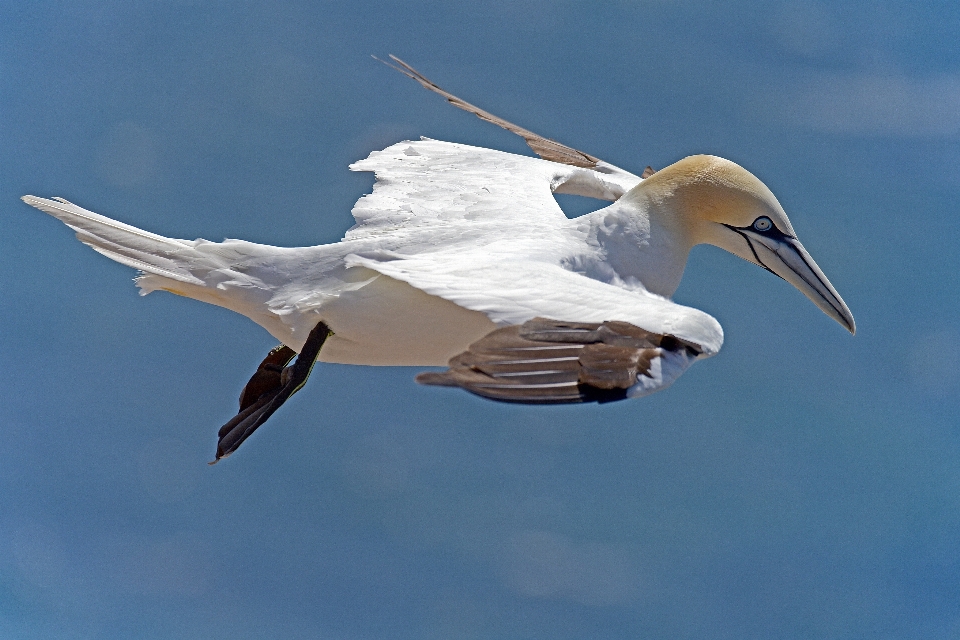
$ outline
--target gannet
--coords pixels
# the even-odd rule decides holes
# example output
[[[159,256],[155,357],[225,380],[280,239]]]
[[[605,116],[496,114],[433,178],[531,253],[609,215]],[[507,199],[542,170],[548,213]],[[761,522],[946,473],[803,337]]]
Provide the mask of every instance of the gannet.
[[[393,55],[397,69],[456,106],[523,137],[539,158],[426,138],[394,144],[350,166],[350,170],[375,172],[374,190],[359,199],[352,211],[357,222],[338,243],[286,249],[231,239],[218,243],[167,238],[105,217],[60,198],[22,197],[26,203],[60,219],[97,252],[138,270],[141,295],[160,290],[224,307],[250,318],[283,343],[268,354],[241,393],[240,412],[220,429],[215,462],[231,453],[304,383],[316,361],[365,365],[448,366],[446,371],[419,374],[420,383],[456,386],[486,398],[519,403],[601,402],[640,397],[667,387],[696,360],[717,354],[724,338],[719,322],[705,312],[671,302],[693,245],[712,244],[776,274],[794,286],[853,334],[856,328],[851,311],[800,242],[779,201],[759,179],[732,161],[709,155],[689,156],[657,172],[649,167],[639,176],[505,121],[445,91]],[[552,194],[574,194],[612,201],[608,207],[568,220]]]

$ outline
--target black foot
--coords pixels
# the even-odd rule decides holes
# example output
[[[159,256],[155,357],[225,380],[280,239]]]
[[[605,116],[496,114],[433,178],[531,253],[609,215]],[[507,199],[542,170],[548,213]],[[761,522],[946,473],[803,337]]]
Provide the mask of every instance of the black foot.
[[[291,348],[281,345],[273,349],[262,362],[243,390],[240,397],[240,412],[219,430],[216,457],[212,464],[230,455],[290,397],[302,387],[308,378],[325,340],[332,333],[324,322],[319,322],[310,333],[299,355],[293,364],[288,364],[296,354]]]

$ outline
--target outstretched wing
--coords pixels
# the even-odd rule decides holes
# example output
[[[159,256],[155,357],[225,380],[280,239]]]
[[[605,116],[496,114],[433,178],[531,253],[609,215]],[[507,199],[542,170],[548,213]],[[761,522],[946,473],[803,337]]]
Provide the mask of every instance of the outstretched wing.
[[[427,88],[444,96],[453,104],[523,137],[542,160],[488,149],[427,139],[402,142],[373,153],[365,159],[350,166],[353,171],[375,171],[377,179],[373,192],[359,200],[353,211],[358,224],[345,236],[348,240],[393,234],[402,228],[407,231],[428,226],[446,226],[461,220],[475,222],[494,221],[506,230],[535,227],[539,220],[554,225],[564,217],[551,192],[577,195],[613,201],[637,185],[653,171],[648,168],[641,177],[604,162],[593,156],[538,135],[491,114],[444,91],[401,60],[391,56],[400,66],[395,68]]]
[[[474,114],[481,119],[521,136],[535,153],[547,160],[579,167],[594,168],[601,162],[598,158],[539,135],[492,114],[444,90],[399,58],[391,54],[389,57],[400,66],[391,65],[381,60],[385,64],[415,80],[425,88],[446,98],[448,102],[461,109]]]
[[[474,234],[491,232],[505,234],[528,233],[541,227],[557,228],[567,220],[552,195],[552,191],[573,192],[614,200],[641,181],[638,177],[627,178],[525,156],[461,144],[424,139],[397,143],[350,166],[353,171],[374,171],[377,179],[372,192],[359,200],[352,211],[358,224],[346,233],[347,240],[401,233],[410,234],[426,228],[438,232],[442,229]]]
[[[577,323],[535,318],[522,324],[495,330],[450,360],[448,371],[421,373],[416,380],[422,384],[459,387],[480,396],[499,401],[533,404],[550,404],[588,402],[606,402],[643,396],[668,387],[701,353],[699,346],[670,336],[649,332],[626,322]]]
[[[398,66],[379,60],[386,65],[415,80],[425,88],[442,96],[451,104],[484,120],[522,137],[530,148],[543,159],[572,166],[593,169],[603,173],[618,174],[635,178],[632,174],[603,161],[596,157],[535,133],[492,114],[444,90],[404,61],[391,54],[390,57]],[[655,172],[648,165],[641,178],[645,178]]]

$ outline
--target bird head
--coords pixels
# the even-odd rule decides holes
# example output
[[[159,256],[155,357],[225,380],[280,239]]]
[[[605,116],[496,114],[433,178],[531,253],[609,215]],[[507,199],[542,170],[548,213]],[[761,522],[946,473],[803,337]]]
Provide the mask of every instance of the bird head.
[[[786,214],[774,195],[758,178],[735,163],[715,156],[699,155],[688,157],[654,174],[641,183],[641,187],[653,208],[674,213],[676,223],[691,240],[691,244],[712,244],[764,268],[785,280],[801,291],[827,314],[855,334],[855,323],[851,312],[838,293],[800,242]]]

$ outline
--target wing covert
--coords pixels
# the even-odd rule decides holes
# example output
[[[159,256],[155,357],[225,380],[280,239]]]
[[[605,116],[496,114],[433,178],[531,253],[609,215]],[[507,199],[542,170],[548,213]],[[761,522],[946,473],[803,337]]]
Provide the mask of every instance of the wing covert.
[[[426,140],[397,143],[350,166],[351,171],[375,171],[377,180],[371,193],[360,198],[352,211],[357,223],[346,235],[347,240],[399,229],[490,222],[500,225],[535,225],[540,222],[554,226],[565,217],[551,194],[551,185],[556,173],[550,163],[527,157],[464,145]]]
[[[544,225],[554,227],[567,220],[552,195],[553,191],[614,200],[640,182],[640,178],[607,175],[596,171],[494,150],[424,138],[419,141],[405,141],[372,153],[365,159],[349,166],[352,171],[374,171],[377,179],[372,192],[359,199],[352,211],[357,223],[344,237],[349,240],[428,227],[438,228],[461,224],[475,227],[487,222],[511,233]]]

